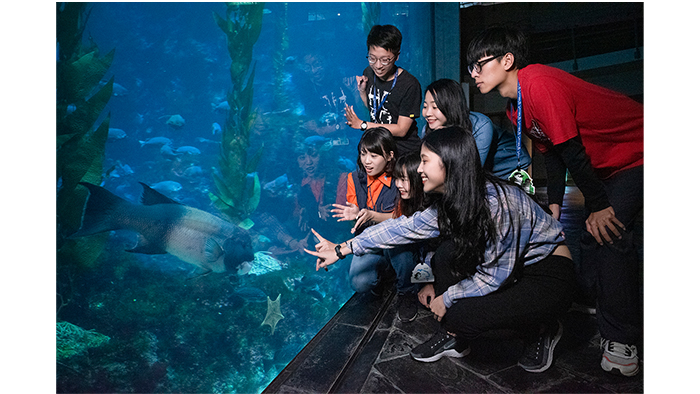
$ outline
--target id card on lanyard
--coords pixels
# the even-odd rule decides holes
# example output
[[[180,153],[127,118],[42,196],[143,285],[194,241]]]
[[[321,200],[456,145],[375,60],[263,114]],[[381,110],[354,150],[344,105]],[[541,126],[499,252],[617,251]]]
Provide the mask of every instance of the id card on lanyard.
[[[515,135],[516,141],[516,152],[518,164],[516,170],[507,178],[515,183],[525,190],[528,194],[533,195],[535,194],[535,188],[531,178],[527,172],[521,168],[521,164],[520,160],[521,152],[522,122],[522,94],[520,85],[518,80],[517,89],[517,131]],[[511,100],[511,114],[513,111],[513,106]]]

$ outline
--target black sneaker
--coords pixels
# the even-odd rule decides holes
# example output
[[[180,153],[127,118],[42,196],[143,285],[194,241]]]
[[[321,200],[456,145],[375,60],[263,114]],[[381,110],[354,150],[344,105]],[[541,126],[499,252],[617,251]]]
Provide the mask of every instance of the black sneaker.
[[[545,371],[552,365],[554,350],[563,333],[563,326],[558,320],[555,325],[550,327],[533,342],[526,345],[523,355],[517,364],[529,372],[537,373]]]
[[[457,338],[450,335],[441,327],[433,336],[431,339],[424,343],[413,348],[410,353],[413,359],[423,362],[434,362],[445,356],[457,358],[463,357],[469,354],[471,348],[466,344],[459,344]]]
[[[413,293],[406,294],[398,294],[399,300],[398,315],[400,322],[408,322],[412,321],[416,318],[417,314],[417,294]]]

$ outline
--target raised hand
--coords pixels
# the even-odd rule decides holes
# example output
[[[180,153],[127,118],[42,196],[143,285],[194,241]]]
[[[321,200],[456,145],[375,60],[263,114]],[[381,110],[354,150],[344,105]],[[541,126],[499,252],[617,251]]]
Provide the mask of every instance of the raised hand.
[[[342,221],[357,220],[359,215],[360,211],[359,207],[346,201],[346,205],[337,204],[333,204],[334,209],[330,211],[334,213],[333,217],[338,218],[338,221]]]

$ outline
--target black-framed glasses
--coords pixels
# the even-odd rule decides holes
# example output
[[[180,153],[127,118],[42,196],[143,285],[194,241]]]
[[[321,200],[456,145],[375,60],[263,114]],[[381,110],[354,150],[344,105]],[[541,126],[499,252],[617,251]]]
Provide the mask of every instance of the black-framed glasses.
[[[374,64],[379,60],[381,64],[385,66],[389,64],[396,59],[394,58],[396,57],[378,59],[370,55],[365,56],[368,60],[369,64]]]
[[[500,54],[502,55],[492,56],[483,60],[475,62],[467,67],[469,74],[471,74],[475,71],[478,73],[480,73],[484,65],[489,62],[500,57],[504,56],[506,54]]]

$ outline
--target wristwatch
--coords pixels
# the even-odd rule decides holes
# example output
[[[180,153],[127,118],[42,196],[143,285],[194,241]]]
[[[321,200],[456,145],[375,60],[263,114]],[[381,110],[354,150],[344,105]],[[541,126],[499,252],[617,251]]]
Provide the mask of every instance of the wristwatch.
[[[360,128],[363,131],[367,130],[367,128],[368,126],[366,121],[362,121]]]
[[[341,250],[341,246],[339,243],[335,248],[336,255],[337,255],[339,259],[344,259],[346,256],[341,253],[340,248]]]

